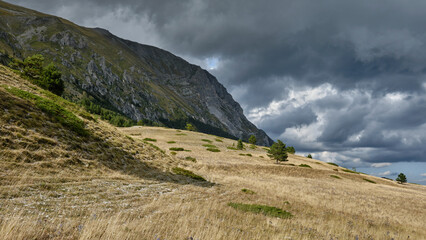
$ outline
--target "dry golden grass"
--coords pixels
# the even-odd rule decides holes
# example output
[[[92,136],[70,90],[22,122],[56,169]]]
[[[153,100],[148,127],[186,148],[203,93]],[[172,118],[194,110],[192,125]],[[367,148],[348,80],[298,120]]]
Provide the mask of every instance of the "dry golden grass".
[[[247,144],[245,150],[230,150],[235,141],[205,134],[154,127],[137,127],[117,129],[99,120],[95,122],[84,120],[87,128],[92,134],[88,137],[79,137],[57,123],[24,100],[15,97],[0,88],[0,239],[187,239],[191,237],[195,239],[408,239],[426,239],[426,187],[412,184],[401,185],[391,181],[367,175],[342,172],[343,168],[295,155],[290,155],[288,163],[276,164],[266,156],[266,150],[259,146],[252,150]],[[229,202],[259,204],[277,207],[292,213],[294,218],[282,219],[238,211],[228,206]],[[0,67],[0,85],[11,85],[43,96],[39,89],[27,83],[5,68]],[[202,182],[170,173],[174,167],[180,167],[191,171],[205,178],[209,182]],[[146,138],[156,139],[155,145],[164,150],[166,155],[142,141]],[[175,156],[169,156],[171,147],[181,147],[188,151],[178,151]],[[220,152],[209,152],[203,144],[216,145]],[[74,112],[84,111],[77,106],[70,106]],[[242,192],[243,188],[251,190],[254,194]],[[305,163],[313,168],[298,167]],[[377,184],[366,182],[364,178],[372,180]],[[329,175],[340,176],[340,180]],[[210,144],[201,139],[211,140]],[[186,159],[195,157],[196,161]]]

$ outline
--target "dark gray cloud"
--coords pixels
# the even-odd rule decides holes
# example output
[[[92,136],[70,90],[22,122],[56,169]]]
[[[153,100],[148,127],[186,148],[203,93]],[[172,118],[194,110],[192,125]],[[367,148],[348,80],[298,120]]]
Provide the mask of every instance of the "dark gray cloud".
[[[37,0],[9,0],[11,2],[64,17],[83,25],[104,27],[121,37],[162,47],[210,70],[231,92],[242,105],[248,117],[275,139],[280,138],[304,152],[315,152],[315,157],[356,165],[364,163],[381,162],[413,161],[426,162],[426,94],[426,34],[424,30],[426,0],[414,0],[409,3],[397,0],[377,1],[364,0],[356,1],[329,0],[321,1],[296,0],[256,1],[220,1],[184,0],[180,1],[130,0],[115,1],[111,0]]]

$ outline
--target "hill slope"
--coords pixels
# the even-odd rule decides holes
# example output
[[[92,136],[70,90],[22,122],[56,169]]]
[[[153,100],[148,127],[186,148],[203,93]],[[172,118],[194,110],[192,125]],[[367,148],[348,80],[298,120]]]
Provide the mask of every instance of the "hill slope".
[[[258,129],[246,119],[240,106],[217,80],[209,73],[198,66],[190,64],[184,60],[162,49],[125,40],[115,36],[103,29],[92,29],[79,26],[63,19],[16,6],[0,1],[0,49],[5,53],[21,58],[41,52],[47,59],[56,63],[64,73],[63,78],[67,82],[65,95],[66,99],[78,100],[83,98],[83,93],[87,93],[91,101],[121,113],[135,120],[146,120],[161,122],[167,126],[182,128],[187,122],[191,122],[198,127],[201,131],[239,138],[248,139],[249,135],[254,134],[262,145],[269,145],[273,142],[263,131]]]
[[[349,171],[343,168],[312,159],[290,154],[288,163],[276,164],[266,156],[266,150],[259,146],[253,149],[246,145],[246,150],[234,150],[232,146],[237,141],[200,133],[163,128],[149,127],[115,128],[86,112],[80,107],[40,89],[17,76],[7,68],[0,66],[0,201],[0,239],[190,239],[306,239],[425,239],[424,220],[426,216],[426,186],[410,184],[401,185],[392,181]]]

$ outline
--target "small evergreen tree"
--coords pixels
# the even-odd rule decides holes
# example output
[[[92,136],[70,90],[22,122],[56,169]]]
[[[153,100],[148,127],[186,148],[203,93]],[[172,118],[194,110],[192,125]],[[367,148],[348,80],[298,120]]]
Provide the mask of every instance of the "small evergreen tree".
[[[237,143],[237,149],[239,150],[243,150],[244,146],[242,141],[240,138]]]
[[[287,148],[287,152],[293,154],[295,154],[296,151],[294,147],[292,146],[288,147]]]
[[[190,123],[187,123],[185,127],[186,130],[191,131],[196,131],[196,130],[195,126]]]
[[[256,145],[257,140],[255,136],[253,135],[252,134],[249,138],[249,143],[254,145],[255,143]]]
[[[308,153],[307,158],[311,158],[312,160],[312,156],[313,155],[309,154]]]
[[[407,181],[407,179],[405,175],[406,174],[400,173],[396,179],[397,182],[401,184],[404,183],[408,182]]]
[[[276,160],[276,163],[278,163],[281,161],[287,161],[287,156],[288,158],[286,146],[281,140],[279,140],[273,144],[268,152],[268,156],[271,158]]]

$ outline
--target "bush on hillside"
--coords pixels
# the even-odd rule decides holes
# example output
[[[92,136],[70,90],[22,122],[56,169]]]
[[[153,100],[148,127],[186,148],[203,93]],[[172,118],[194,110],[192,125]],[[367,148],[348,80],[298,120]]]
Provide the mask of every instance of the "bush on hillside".
[[[287,152],[293,154],[297,153],[296,152],[295,148],[293,146],[289,146],[288,148],[287,146]]]
[[[61,78],[62,74],[52,62],[44,68],[44,58],[41,54],[37,54],[32,56],[28,57],[23,61],[16,59],[10,64],[10,67],[14,69],[20,71],[21,75],[27,78],[32,82],[42,88],[48,90],[57,95],[62,95],[64,88],[64,83]]]
[[[256,145],[257,140],[255,136],[253,135],[252,134],[249,138],[249,143],[254,145],[255,143]]]

